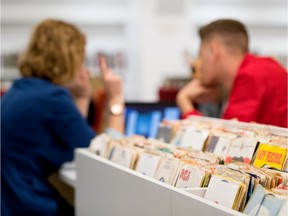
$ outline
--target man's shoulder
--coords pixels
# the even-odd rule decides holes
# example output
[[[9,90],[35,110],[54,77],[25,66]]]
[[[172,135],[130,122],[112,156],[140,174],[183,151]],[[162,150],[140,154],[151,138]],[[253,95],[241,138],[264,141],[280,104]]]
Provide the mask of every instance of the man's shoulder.
[[[235,79],[233,86],[233,92],[246,92],[248,96],[252,91],[257,91],[258,95],[265,94],[276,90],[279,92],[284,92],[287,87],[287,79],[288,79],[286,70],[279,64],[271,58],[261,57],[253,57],[250,61],[246,61],[244,66],[240,67]]]
[[[278,62],[273,58],[271,57],[264,57],[256,56],[248,54],[249,55],[246,55],[242,65],[240,66],[239,71],[241,74],[245,75],[256,76],[268,74],[275,75],[275,73],[280,73],[280,74],[284,73],[287,74],[285,68]]]

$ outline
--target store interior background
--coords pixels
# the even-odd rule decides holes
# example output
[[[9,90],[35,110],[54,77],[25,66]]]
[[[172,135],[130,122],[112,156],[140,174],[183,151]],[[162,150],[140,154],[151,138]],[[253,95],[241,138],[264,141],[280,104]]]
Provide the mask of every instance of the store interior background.
[[[287,69],[287,0],[281,0],[48,0],[2,0],[1,15],[1,57],[21,53],[24,49],[34,25],[46,18],[56,18],[75,23],[87,36],[87,63],[93,75],[98,75],[98,70],[95,61],[98,52],[104,52],[112,55],[120,53],[124,65],[114,69],[124,78],[125,97],[127,101],[133,101],[150,102],[158,100],[158,90],[166,77],[189,77],[191,72],[184,57],[184,52],[189,52],[193,58],[198,54],[199,40],[196,30],[201,26],[219,18],[235,18],[241,21],[247,26],[250,36],[250,50],[254,53],[276,57]],[[15,67],[3,63],[1,58],[1,79],[3,83],[8,83],[19,76]]]

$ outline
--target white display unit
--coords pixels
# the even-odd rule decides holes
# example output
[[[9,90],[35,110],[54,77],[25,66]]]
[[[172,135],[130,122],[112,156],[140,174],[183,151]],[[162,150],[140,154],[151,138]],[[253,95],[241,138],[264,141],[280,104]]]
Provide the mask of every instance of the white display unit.
[[[73,188],[75,188],[75,186],[77,178],[77,174],[75,168],[75,163],[73,162],[67,162],[65,163],[64,163],[58,173],[59,175],[59,177],[62,181],[63,182]]]
[[[120,216],[167,216],[214,215],[221,215],[225,216],[232,215],[245,215],[241,213],[206,200],[198,196],[177,188],[173,187],[149,177],[143,175],[133,170],[123,167],[108,160],[100,157],[88,151],[88,149],[76,149],[76,169],[77,173],[76,190],[76,216],[88,216],[92,215],[111,216],[115,215]]]

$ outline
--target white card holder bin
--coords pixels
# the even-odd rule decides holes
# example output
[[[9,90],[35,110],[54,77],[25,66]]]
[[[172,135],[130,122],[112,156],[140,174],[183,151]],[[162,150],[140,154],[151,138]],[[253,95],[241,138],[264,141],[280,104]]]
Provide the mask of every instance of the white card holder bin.
[[[182,190],[195,195],[199,197],[204,198],[207,188],[182,188],[184,189],[180,189],[178,190]]]
[[[227,215],[243,216],[244,214],[209,201],[203,198],[206,189],[200,188],[188,188],[182,189],[173,187],[149,177],[143,175],[133,170],[123,167],[108,160],[100,157],[88,151],[88,149],[76,149],[76,168],[77,172],[76,191],[76,216],[93,216],[97,215],[102,216],[170,216],[213,215],[229,216]]]

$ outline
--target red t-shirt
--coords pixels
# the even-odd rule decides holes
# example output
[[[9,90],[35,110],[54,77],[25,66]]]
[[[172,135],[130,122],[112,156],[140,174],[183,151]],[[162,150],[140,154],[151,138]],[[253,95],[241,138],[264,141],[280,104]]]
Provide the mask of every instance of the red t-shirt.
[[[229,96],[226,108],[222,116],[223,119],[229,119],[236,118],[240,121],[249,122],[253,121],[258,123],[286,127],[288,126],[287,113],[287,72],[281,65],[271,58],[265,57],[257,57],[250,54],[246,54],[239,68],[233,84],[233,86]],[[198,114],[193,111],[184,115]]]

